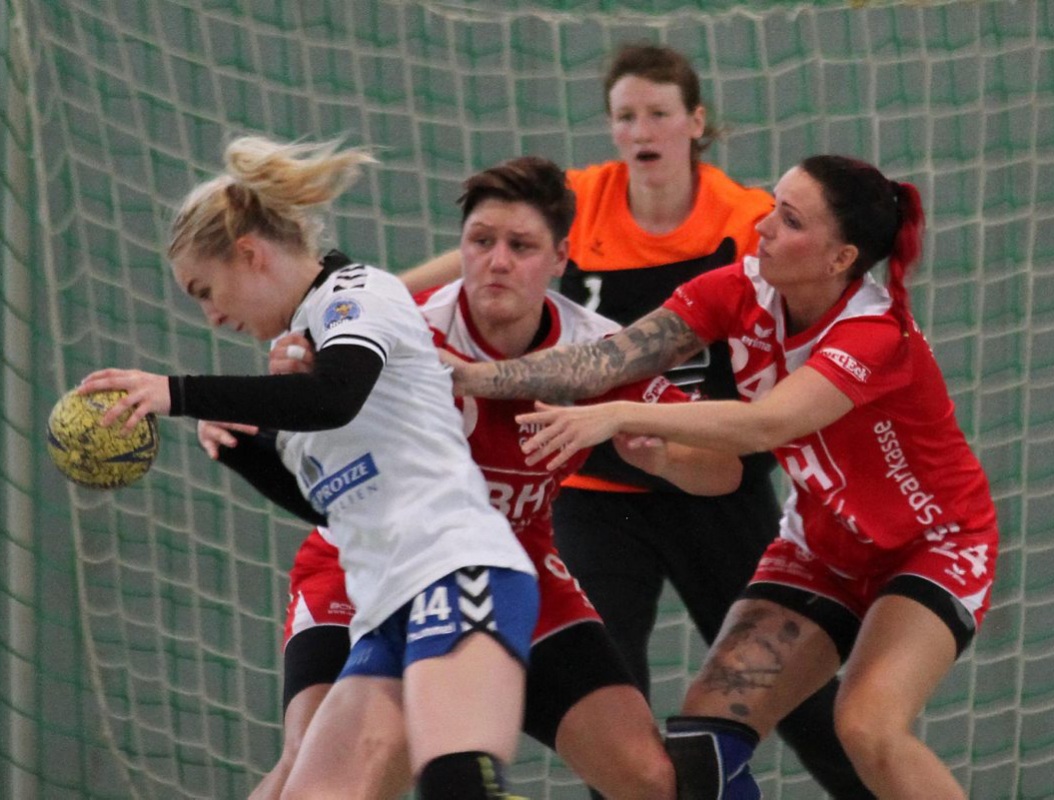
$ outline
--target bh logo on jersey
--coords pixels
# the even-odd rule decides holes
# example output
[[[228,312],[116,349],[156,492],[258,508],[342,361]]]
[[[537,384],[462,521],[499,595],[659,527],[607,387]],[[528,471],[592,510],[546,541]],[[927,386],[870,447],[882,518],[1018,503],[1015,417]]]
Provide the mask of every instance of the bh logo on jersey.
[[[354,301],[345,299],[332,302],[325,311],[323,317],[323,323],[324,329],[328,330],[341,323],[357,319],[362,313],[361,306]]]
[[[558,488],[557,483],[552,480],[544,480],[540,483],[524,482],[513,483],[488,479],[487,484],[491,506],[506,516],[515,531],[523,530],[524,519],[532,517],[550,504]]]

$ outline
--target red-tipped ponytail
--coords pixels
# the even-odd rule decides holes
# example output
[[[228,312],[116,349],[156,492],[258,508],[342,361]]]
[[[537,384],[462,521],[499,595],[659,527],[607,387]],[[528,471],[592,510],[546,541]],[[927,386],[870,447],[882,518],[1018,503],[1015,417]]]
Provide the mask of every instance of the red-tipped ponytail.
[[[925,221],[920,194],[914,184],[891,181],[897,206],[899,224],[888,260],[888,287],[893,303],[893,312],[906,328],[910,306],[910,300],[905,281],[922,254],[922,243]]]

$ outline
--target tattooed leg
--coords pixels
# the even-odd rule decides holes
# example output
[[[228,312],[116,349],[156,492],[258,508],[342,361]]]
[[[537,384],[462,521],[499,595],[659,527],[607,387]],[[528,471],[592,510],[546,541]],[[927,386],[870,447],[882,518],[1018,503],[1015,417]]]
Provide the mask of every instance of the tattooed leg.
[[[748,599],[734,604],[698,675],[688,690],[683,709],[684,714],[714,716],[746,724],[764,738],[783,717],[830,680],[839,668],[839,659],[833,642],[815,623],[800,615],[767,600]]]

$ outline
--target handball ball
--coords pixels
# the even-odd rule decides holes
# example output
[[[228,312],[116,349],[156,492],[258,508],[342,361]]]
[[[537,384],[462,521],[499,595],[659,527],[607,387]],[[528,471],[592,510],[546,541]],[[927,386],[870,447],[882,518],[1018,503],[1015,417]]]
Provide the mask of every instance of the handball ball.
[[[113,489],[127,486],[142,477],[150,468],[158,452],[159,442],[156,417],[151,413],[141,421],[126,435],[121,427],[128,414],[123,415],[109,427],[102,427],[99,423],[106,411],[126,393],[117,391],[103,391],[81,396],[74,390],[62,396],[52,409],[48,420],[47,445],[50,456],[58,468],[68,479],[81,486],[96,489]]]

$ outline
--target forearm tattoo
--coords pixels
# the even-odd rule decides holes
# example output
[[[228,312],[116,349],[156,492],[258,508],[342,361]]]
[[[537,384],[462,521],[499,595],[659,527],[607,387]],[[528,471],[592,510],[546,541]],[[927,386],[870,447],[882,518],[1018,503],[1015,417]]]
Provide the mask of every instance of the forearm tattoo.
[[[801,640],[802,630],[795,620],[780,610],[760,606],[747,612],[721,637],[711,658],[707,662],[699,678],[707,691],[722,695],[728,701],[727,710],[732,718],[747,721],[751,715],[751,695],[758,691],[772,689],[784,669],[788,657]]]
[[[599,341],[551,348],[516,359],[494,362],[485,366],[491,368],[474,383],[469,393],[489,397],[512,398],[534,398],[558,402],[597,396],[626,383],[658,375],[698,352],[705,344],[677,314],[665,309],[658,309],[610,337]]]

